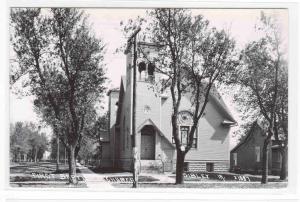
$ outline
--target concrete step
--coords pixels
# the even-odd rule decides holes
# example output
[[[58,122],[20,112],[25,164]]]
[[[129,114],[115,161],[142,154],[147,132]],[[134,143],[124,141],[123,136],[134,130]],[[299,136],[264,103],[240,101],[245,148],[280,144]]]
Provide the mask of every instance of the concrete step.
[[[162,173],[167,171],[171,171],[172,169],[171,163],[169,162],[163,162],[160,160],[140,160],[140,166],[139,164],[140,170],[140,172],[145,173]]]

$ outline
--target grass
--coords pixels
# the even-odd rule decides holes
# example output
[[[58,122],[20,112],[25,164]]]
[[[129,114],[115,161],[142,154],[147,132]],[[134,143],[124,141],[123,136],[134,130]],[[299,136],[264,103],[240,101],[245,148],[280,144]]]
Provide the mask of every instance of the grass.
[[[261,176],[256,176],[248,174],[240,175],[242,174],[226,173],[204,172],[185,172],[184,177],[184,181],[200,181],[204,182],[211,181],[209,182],[215,181],[238,182],[260,182],[261,180]],[[268,178],[269,182],[281,182],[281,181],[278,176],[269,176]],[[175,178],[175,176],[174,176],[170,176],[168,177]]]
[[[122,182],[132,183],[133,179],[133,177],[131,176],[115,176],[111,177],[105,177],[105,179],[106,181],[114,183],[115,182],[124,183]],[[138,181],[138,182],[143,183],[159,181],[159,179],[157,179],[151,176],[139,176]]]
[[[287,181],[278,181],[274,180],[278,176],[272,176],[273,181],[269,178],[270,183],[263,185],[259,183],[260,176],[254,176],[248,175],[249,180],[247,182],[238,180],[233,176],[243,176],[229,173],[207,173],[196,172],[192,173],[186,173],[185,179],[185,183],[180,185],[176,185],[173,183],[166,183],[169,182],[173,182],[173,180],[168,180],[161,183],[159,175],[155,175],[151,176],[151,174],[139,176],[139,187],[144,188],[197,188],[201,189],[218,188],[253,188],[257,189],[262,188],[285,188],[287,185]],[[13,187],[21,187],[54,188],[83,188],[87,187],[83,177],[79,169],[77,169],[78,183],[77,185],[72,185],[68,184],[68,165],[61,164],[59,173],[56,170],[56,164],[51,162],[39,162],[37,163],[27,162],[25,163],[17,163],[11,164],[10,171],[10,185]],[[103,174],[104,179],[114,187],[119,188],[132,188],[132,176],[127,172],[121,172],[118,170],[110,170],[106,169],[92,168],[92,170],[100,175]],[[224,178],[226,182],[222,182],[220,175]],[[175,182],[174,176],[168,176],[174,179]],[[167,175],[161,175],[165,177]]]
[[[84,183],[79,183],[75,185],[71,185],[66,183],[51,183],[53,184],[47,183],[38,182],[34,183],[22,182],[23,183],[18,182],[20,183],[10,183],[10,186],[13,187],[20,187],[37,188],[87,188],[87,185]]]
[[[56,164],[51,162],[36,162],[38,163],[30,162],[23,162],[21,163],[17,163],[11,164],[10,169],[10,185],[13,187],[44,187],[48,188],[55,187],[86,187],[84,179],[80,173],[80,169],[76,169],[77,173],[77,177],[78,183],[77,185],[68,185],[68,165],[61,164],[59,165],[60,169],[59,171],[56,171]]]
[[[276,189],[279,188],[285,188],[287,187],[287,183],[277,182],[265,184],[263,185],[259,183],[250,183],[252,182],[244,183],[215,183],[211,182],[213,183],[186,183],[178,185],[176,185],[172,183],[147,183],[139,184],[140,189],[141,188],[198,188],[202,189],[219,188],[239,188],[246,189],[251,188],[255,189],[260,188],[264,189],[265,188],[269,189],[272,188]],[[119,188],[130,188],[133,186],[130,184],[113,184],[114,187]]]

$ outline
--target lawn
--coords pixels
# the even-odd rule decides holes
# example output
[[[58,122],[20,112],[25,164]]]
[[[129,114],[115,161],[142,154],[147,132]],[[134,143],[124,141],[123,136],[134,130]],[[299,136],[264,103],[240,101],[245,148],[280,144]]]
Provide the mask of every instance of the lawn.
[[[78,185],[68,185],[68,165],[60,164],[60,169],[58,173],[56,170],[56,164],[51,162],[40,162],[36,163],[32,162],[24,162],[18,163],[11,164],[10,169],[10,183],[11,187],[47,187],[45,188],[58,187],[87,187],[82,176],[79,169],[77,169],[77,173]]]
[[[185,172],[184,175],[184,181],[198,181],[205,182],[209,181],[209,182],[213,181],[218,182],[216,181],[231,182],[260,182],[261,180],[261,176],[257,176],[248,174],[243,174],[227,173],[205,172]],[[280,181],[279,176],[269,176],[268,179],[269,182],[281,182],[281,179]],[[168,176],[170,177],[175,179],[175,176]]]
[[[208,183],[190,183],[185,183],[180,185],[176,185],[172,183],[147,183],[139,184],[140,189],[141,188],[198,188],[202,189],[217,188],[246,188],[244,189],[253,188],[255,189],[260,188],[266,188],[268,189],[273,188],[277,189],[278,188],[286,188],[288,183],[284,182],[276,182],[270,183],[263,185],[259,183],[253,183],[249,182],[245,183],[212,183],[214,182]],[[117,188],[130,188],[133,186],[130,184],[118,184],[116,183],[112,185]]]
[[[166,174],[155,174],[139,175],[139,187],[144,188],[197,188],[201,189],[216,188],[287,188],[287,181],[282,182],[278,181],[278,176],[270,176],[270,182],[265,185],[259,184],[260,178],[259,176],[244,175],[240,175],[228,173],[219,173],[187,172],[184,177],[185,183],[181,185],[174,185],[175,180],[174,175]],[[40,162],[36,163],[30,162],[24,163],[15,163],[10,165],[10,185],[13,187],[26,187],[49,188],[67,188],[71,187],[78,188],[86,188],[87,186],[84,178],[77,168],[77,173],[78,185],[68,185],[68,165],[62,164],[61,163],[59,172],[56,171],[56,164],[51,162]],[[96,171],[102,180],[116,188],[132,188],[132,176],[129,172],[111,171],[107,170],[93,169],[94,173]],[[82,169],[83,174],[86,173]],[[99,183],[103,183],[100,179]]]

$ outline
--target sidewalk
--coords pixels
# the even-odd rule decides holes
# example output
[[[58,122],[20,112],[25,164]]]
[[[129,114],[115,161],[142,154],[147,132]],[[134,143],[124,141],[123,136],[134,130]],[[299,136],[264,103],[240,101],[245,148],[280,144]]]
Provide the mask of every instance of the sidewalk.
[[[103,177],[105,176],[101,175],[100,175],[96,173],[95,173],[86,167],[79,164],[77,166],[81,173],[84,178],[88,188],[100,190],[98,189],[110,189],[114,188],[110,183],[105,181]]]

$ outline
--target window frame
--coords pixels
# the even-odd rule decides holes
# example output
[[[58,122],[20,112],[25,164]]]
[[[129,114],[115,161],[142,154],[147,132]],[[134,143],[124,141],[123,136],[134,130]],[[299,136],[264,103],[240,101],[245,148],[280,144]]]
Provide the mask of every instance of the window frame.
[[[234,166],[237,166],[237,152],[234,152],[233,155]]]
[[[198,147],[198,129],[196,126],[196,129],[193,135],[193,143],[191,149],[197,149]],[[178,125],[179,133],[179,138],[181,142],[182,143],[182,139],[181,130],[182,132],[181,128],[184,127],[188,128],[188,132],[187,136],[188,135],[190,131],[192,126],[190,125]],[[172,134],[172,144],[175,144],[175,140]],[[184,146],[187,146],[187,144],[182,144]]]
[[[209,172],[214,172],[215,171],[214,167],[215,168],[214,162],[206,162],[206,171]]]
[[[261,147],[259,146],[255,146],[255,162],[259,162],[257,163],[261,162]]]

